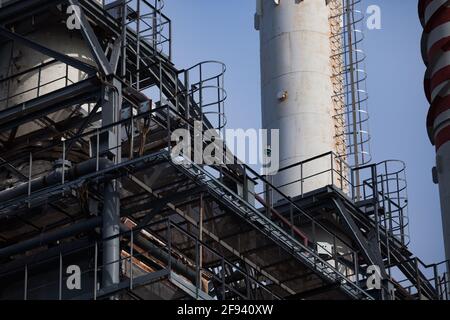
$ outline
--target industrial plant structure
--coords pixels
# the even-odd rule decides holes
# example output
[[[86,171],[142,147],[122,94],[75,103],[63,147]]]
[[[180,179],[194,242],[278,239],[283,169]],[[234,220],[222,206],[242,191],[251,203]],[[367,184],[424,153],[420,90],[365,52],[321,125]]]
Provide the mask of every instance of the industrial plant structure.
[[[163,0],[0,0],[0,299],[196,299],[200,300],[305,299],[447,299],[449,291],[443,264],[425,265],[409,250],[406,186],[402,161],[371,162],[365,88],[364,55],[359,46],[364,36],[357,26],[363,21],[359,0],[258,0],[254,26],[260,31],[263,129],[280,129],[280,171],[275,175],[262,175],[237,159],[234,164],[198,164],[187,153],[174,153],[173,132],[183,128],[194,135],[199,122],[201,132],[212,129],[220,132],[226,127],[224,75],[224,64],[207,60],[187,69],[172,64],[172,22],[163,12]]]

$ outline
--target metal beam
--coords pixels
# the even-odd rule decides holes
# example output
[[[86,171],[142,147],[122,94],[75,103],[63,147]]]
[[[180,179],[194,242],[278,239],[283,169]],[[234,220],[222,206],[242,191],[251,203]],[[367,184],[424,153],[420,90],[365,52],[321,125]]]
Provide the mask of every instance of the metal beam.
[[[349,234],[357,244],[361,251],[368,264],[379,267],[383,278],[386,278],[387,276],[384,265],[381,255],[375,248],[371,248],[369,245],[368,239],[363,235],[360,229],[355,222],[352,217],[350,213],[349,213],[340,199],[333,199],[333,204],[334,204],[338,214],[340,215],[344,223],[345,228],[348,230]]]
[[[80,136],[86,128],[91,122],[92,120],[95,116],[101,105],[98,100],[98,102],[97,103],[86,118],[85,118],[83,122],[78,129],[75,135],[76,136]],[[76,140],[71,140],[68,145],[66,149],[66,153],[69,154]]]
[[[120,281],[120,236],[119,238],[120,230],[120,197],[119,190],[117,186],[118,181],[115,180],[105,182],[104,191],[103,210],[102,215],[103,219],[102,230],[102,238],[103,242],[102,249],[103,259],[102,286],[103,288],[118,284]]]
[[[334,290],[339,289],[340,285],[337,281],[336,283],[333,283],[316,288],[301,292],[294,295],[289,296],[285,299],[290,300],[300,300],[308,298],[330,291]]]
[[[81,31],[84,38],[102,74],[106,76],[109,76],[114,74],[112,66],[108,60],[102,47],[83,11],[78,0],[69,0],[70,4],[79,8],[80,8],[80,17],[77,16],[81,25]],[[78,12],[74,12],[78,15]]]
[[[167,269],[161,269],[163,270],[156,271],[139,277],[133,278],[133,287],[136,288],[141,286],[145,286],[158,281],[162,279],[168,278],[170,273]],[[123,290],[126,290],[131,288],[130,280],[128,279],[123,281],[118,284],[109,286],[101,289],[96,292],[96,298],[102,298],[109,297]],[[93,298],[93,293],[88,293],[75,297],[74,300],[87,300]]]
[[[120,55],[122,47],[121,45],[122,43],[122,38],[120,37],[118,37],[115,41],[113,45],[112,52],[110,60],[110,64],[114,73],[118,72],[117,71]]]
[[[232,254],[240,259],[248,265],[264,276],[271,280],[276,285],[280,286],[282,289],[291,294],[295,294],[295,291],[283,284],[277,279],[273,276],[267,272],[258,267],[258,265],[247,258],[242,256],[240,252],[226,242],[221,239],[215,234],[211,231],[204,227],[203,233],[209,237],[218,244],[222,246]],[[168,202],[167,206],[193,225],[197,225],[197,221],[195,220],[183,211],[175,206],[174,204]],[[143,182],[138,179],[134,177],[137,183],[141,185],[143,189],[158,198],[162,196],[154,192],[152,188]]]
[[[48,10],[47,8],[51,6],[55,6],[65,1],[66,0],[29,0],[25,1],[21,0],[18,0],[2,7],[0,11],[0,23],[5,24],[21,19],[24,19],[37,13]]]
[[[28,177],[23,174],[16,168],[6,160],[1,157],[0,158],[0,168],[3,167],[7,168],[5,169],[7,170],[14,175],[20,179],[18,180],[24,181],[28,181]]]
[[[85,220],[65,228],[47,233],[42,233],[34,238],[19,242],[19,243],[0,249],[0,257],[2,258],[21,253],[34,248],[46,245],[47,244],[79,233],[84,231],[93,229],[101,224],[102,220],[102,217],[96,217],[88,220]]]
[[[94,98],[98,98],[100,94],[100,87],[97,78],[89,78],[87,79],[66,87],[28,101],[7,109],[0,111],[0,132],[6,131],[40,117],[78,103],[84,103]]]
[[[28,39],[25,37],[16,33],[12,32],[4,27],[0,25],[0,35],[1,35],[41,53],[45,55],[53,58],[64,63],[84,72],[91,76],[96,73],[96,69],[91,66],[76,59],[70,57],[66,55],[53,50],[38,43]]]

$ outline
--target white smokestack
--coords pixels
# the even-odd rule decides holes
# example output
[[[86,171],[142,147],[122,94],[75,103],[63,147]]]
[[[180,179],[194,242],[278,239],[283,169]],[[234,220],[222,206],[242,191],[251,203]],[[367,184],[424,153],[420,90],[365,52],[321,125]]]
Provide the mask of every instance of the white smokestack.
[[[280,129],[280,168],[332,151],[341,155],[346,143],[337,139],[339,127],[336,122],[336,103],[332,98],[336,92],[336,87],[332,80],[334,63],[332,57],[332,49],[330,15],[331,10],[329,1],[305,0],[257,0],[257,12],[255,18],[255,26],[260,32],[262,109],[262,124],[264,129]],[[289,196],[294,196],[332,184],[330,172],[305,180],[302,191],[300,183],[292,184],[280,189]],[[330,158],[325,158],[309,164],[303,168],[303,178],[320,172],[331,169]],[[282,186],[301,178],[300,169],[296,168],[278,174],[273,181],[276,186]],[[338,102],[339,107],[343,107],[343,103]]]

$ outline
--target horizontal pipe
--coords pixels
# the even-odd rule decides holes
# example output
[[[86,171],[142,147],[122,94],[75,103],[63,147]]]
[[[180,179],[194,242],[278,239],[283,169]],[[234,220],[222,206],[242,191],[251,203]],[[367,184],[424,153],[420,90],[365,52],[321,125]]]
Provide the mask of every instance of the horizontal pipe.
[[[51,232],[40,235],[31,239],[26,240],[16,244],[0,249],[0,258],[8,257],[16,254],[21,253],[34,248],[75,235],[87,230],[90,230],[101,225],[102,217],[98,216],[72,225],[66,228]]]
[[[169,253],[154,244],[148,240],[144,236],[137,234],[133,234],[133,243],[137,244],[147,251],[155,258],[167,264],[168,266],[169,258],[171,258],[171,266],[177,273],[181,274],[187,278],[193,283],[196,283],[196,272],[188,267],[177,259],[173,257],[170,257]],[[123,235],[129,237],[130,229],[126,226],[122,224],[121,227],[121,233],[126,233]]]
[[[97,171],[97,159],[91,159],[84,162],[74,165],[74,167],[69,169],[65,172],[65,181],[73,180],[82,176]],[[60,183],[62,180],[62,169],[57,171],[54,171],[47,175],[36,178],[31,181],[31,191],[39,190]],[[29,183],[27,182],[5,190],[0,192],[0,202],[6,201],[28,194],[28,189]],[[101,170],[113,165],[111,161],[105,158],[100,158],[98,161],[98,169]]]

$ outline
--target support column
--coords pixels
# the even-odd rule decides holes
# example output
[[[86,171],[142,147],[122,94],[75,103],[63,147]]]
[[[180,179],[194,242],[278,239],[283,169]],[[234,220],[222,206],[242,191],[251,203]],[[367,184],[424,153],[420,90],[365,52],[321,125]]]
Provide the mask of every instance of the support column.
[[[117,236],[120,232],[120,199],[117,187],[117,181],[113,180],[105,183],[104,194],[103,219],[102,233],[103,239],[113,238],[103,242],[103,262],[102,283],[102,287],[106,287],[120,283],[120,238]]]
[[[120,283],[120,240],[118,235],[120,234],[120,181],[116,180],[106,181],[104,188],[103,221],[102,234],[103,240],[103,260],[102,287],[106,287]],[[102,126],[114,123],[120,120],[120,113],[122,102],[122,89],[120,81],[113,79],[111,85],[105,87],[102,108]],[[112,127],[108,132],[106,156],[110,158],[116,164],[121,163],[121,125]]]

